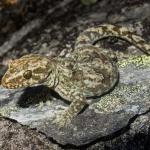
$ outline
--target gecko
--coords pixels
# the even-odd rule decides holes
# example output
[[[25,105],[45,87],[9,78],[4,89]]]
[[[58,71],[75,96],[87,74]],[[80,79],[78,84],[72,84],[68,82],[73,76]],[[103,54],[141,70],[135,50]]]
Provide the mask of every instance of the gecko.
[[[57,92],[61,97],[70,102],[69,106],[59,114],[57,115],[53,121],[59,127],[67,127],[76,116],[82,111],[85,106],[89,105],[87,101],[88,98],[92,98],[94,96],[98,96],[100,97],[113,89],[119,79],[119,71],[116,62],[114,62],[110,54],[114,52],[111,52],[107,54],[105,53],[103,48],[94,46],[97,41],[109,37],[114,37],[122,39],[129,42],[142,51],[146,54],[150,56],[150,46],[148,42],[134,32],[130,31],[127,27],[117,25],[107,24],[103,24],[96,27],[91,27],[87,29],[80,33],[75,42],[74,51],[70,53],[70,56],[64,58],[59,56],[50,58],[36,54],[29,54],[17,59],[10,61],[8,65],[8,69],[2,78],[2,86],[10,89],[23,88],[31,86],[37,84],[42,84],[47,86]]]

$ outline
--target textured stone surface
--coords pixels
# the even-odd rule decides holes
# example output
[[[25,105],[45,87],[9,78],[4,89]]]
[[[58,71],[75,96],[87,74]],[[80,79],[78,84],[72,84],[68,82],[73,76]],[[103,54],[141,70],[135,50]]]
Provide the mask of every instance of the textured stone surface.
[[[62,149],[55,144],[52,144],[45,136],[40,133],[39,133],[34,129],[30,129],[26,126],[24,126],[18,123],[14,120],[13,120],[6,118],[0,117],[0,149],[3,150],[21,150],[25,149],[30,150],[36,149],[37,150],[60,150]]]
[[[149,121],[150,113],[145,111],[149,109],[149,96],[147,92],[149,89],[149,68],[138,71],[130,66],[126,68],[121,68],[122,79],[116,88],[110,94],[103,97],[97,105],[94,104],[88,108],[80,115],[74,121],[70,127],[70,130],[66,130],[64,137],[63,135],[64,131],[59,131],[52,126],[50,126],[52,117],[59,111],[59,105],[66,105],[62,101],[52,97],[51,94],[47,88],[41,87],[30,88],[23,90],[8,90],[1,87],[0,90],[0,110],[2,114],[15,118],[24,124],[27,124],[34,127],[38,127],[42,131],[46,132],[47,135],[53,137],[62,143],[73,143],[77,145],[90,142],[96,139],[95,141],[82,147],[76,148],[77,149],[84,149],[88,147],[88,150],[103,149],[117,150],[116,149],[126,150],[130,149],[135,150],[142,150],[150,147],[149,142],[150,132],[149,127],[150,123]],[[103,0],[93,5],[87,7],[80,4],[73,3],[75,4],[69,6],[69,11],[65,8],[66,12],[63,16],[57,17],[57,12],[61,13],[58,9],[55,15],[47,19],[44,26],[39,29],[39,30],[28,36],[12,50],[6,54],[0,63],[7,64],[8,59],[16,58],[28,53],[37,53],[49,56],[56,55],[64,48],[67,50],[71,51],[72,46],[78,34],[88,27],[100,24],[106,22],[117,24],[121,24],[129,27],[148,40],[149,40],[150,30],[149,10],[150,5],[149,0],[140,1],[140,0],[125,1],[119,0],[114,1],[110,0]],[[124,55],[128,52],[133,54],[131,55],[141,54],[137,49],[123,41],[119,42],[114,42],[107,40],[107,42],[103,41],[102,45],[106,48],[110,48],[124,52],[123,57],[129,57]],[[0,65],[0,77],[3,74],[6,67],[3,69]],[[114,99],[113,103],[118,105],[113,106],[109,100],[111,97]],[[2,43],[5,36],[0,37],[0,42]],[[104,126],[96,134],[98,127]],[[140,116],[135,115],[147,112]],[[75,149],[71,145],[69,149]],[[122,130],[116,131],[122,127]],[[6,17],[2,17],[7,21]],[[134,116],[138,116],[136,120]],[[46,121],[49,117],[50,121]],[[130,127],[126,124],[130,123]],[[45,121],[48,124],[44,124]],[[28,20],[27,17],[24,18]],[[126,115],[123,119],[122,117]]]
[[[43,87],[36,87],[26,90],[24,94],[20,97],[23,91],[11,93],[8,95],[8,90],[4,89],[1,89],[1,106],[0,113],[16,120],[33,128],[36,128],[41,131],[45,133],[47,136],[52,137],[57,141],[62,144],[66,144],[83,145],[102,137],[107,136],[114,133],[128,125],[130,119],[137,115],[144,113],[149,110],[150,103],[149,99],[150,95],[149,88],[150,90],[150,58],[145,59],[146,61],[141,64],[136,57],[137,61],[135,64],[131,60],[133,59],[119,61],[120,78],[118,84],[114,90],[100,98],[98,98],[94,101],[100,101],[91,105],[84,111],[74,119],[71,125],[64,129],[59,129],[52,123],[53,117],[62,109],[60,109],[64,104],[61,100],[52,98],[49,92],[46,97],[43,92],[47,93],[48,89]],[[45,101],[47,98],[55,99],[50,101]],[[11,97],[9,101],[8,98],[10,95]],[[40,90],[41,94],[38,93]],[[12,94],[14,95],[12,99]]]

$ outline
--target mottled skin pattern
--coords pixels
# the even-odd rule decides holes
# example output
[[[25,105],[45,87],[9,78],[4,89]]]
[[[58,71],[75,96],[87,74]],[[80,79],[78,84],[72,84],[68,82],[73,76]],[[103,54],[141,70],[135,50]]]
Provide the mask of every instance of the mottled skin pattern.
[[[110,91],[114,86],[118,79],[118,72],[116,64],[112,59],[110,53],[108,56],[104,53],[102,48],[98,48],[94,46],[97,41],[107,37],[117,37],[125,40],[131,43],[144,52],[150,56],[150,45],[143,39],[139,36],[134,33],[129,31],[128,29],[124,27],[106,24],[98,27],[89,28],[80,34],[76,41],[75,45],[75,49],[73,53],[68,57],[64,58],[58,57],[49,59],[45,57],[38,55],[32,54],[24,56],[18,59],[14,60],[9,63],[9,67],[2,79],[2,85],[7,88],[14,88],[25,87],[33,85],[39,83],[46,85],[54,90],[59,93],[60,96],[71,102],[70,106],[63,112],[55,118],[54,122],[58,124],[59,127],[63,127],[68,125],[71,121],[83,108],[87,103],[85,98],[95,96],[100,96],[105,93]]]

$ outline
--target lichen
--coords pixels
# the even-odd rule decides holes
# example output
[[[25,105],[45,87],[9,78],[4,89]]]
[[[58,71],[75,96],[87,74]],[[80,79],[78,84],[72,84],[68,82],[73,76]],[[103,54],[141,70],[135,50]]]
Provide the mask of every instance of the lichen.
[[[140,55],[142,56],[132,56],[127,59],[124,59],[118,62],[119,69],[120,68],[124,68],[128,65],[132,65],[131,64],[135,65],[135,67],[145,67],[150,66],[150,56],[144,55]]]
[[[119,83],[118,84],[115,88],[115,89],[105,95],[101,97],[99,102],[93,104],[90,108],[94,109],[96,113],[106,113],[104,114],[116,112],[122,110],[130,112],[133,111],[137,111],[140,109],[142,101],[143,99],[146,103],[142,105],[148,105],[149,101],[149,82],[143,80],[141,81],[137,80],[136,82],[132,82],[132,84],[129,82],[123,82],[125,83],[120,82],[121,79],[119,79]],[[133,70],[140,70],[141,74],[143,72],[143,68],[149,70],[150,64],[150,57],[145,55],[141,55],[143,56],[132,56],[128,58],[130,59],[125,59],[118,62],[120,72],[121,71],[125,69],[128,70],[129,66],[133,66],[131,67],[135,69]],[[129,75],[133,72],[128,72],[128,74],[125,73],[127,72],[123,72],[122,76],[131,76]],[[135,109],[132,108],[137,108]]]

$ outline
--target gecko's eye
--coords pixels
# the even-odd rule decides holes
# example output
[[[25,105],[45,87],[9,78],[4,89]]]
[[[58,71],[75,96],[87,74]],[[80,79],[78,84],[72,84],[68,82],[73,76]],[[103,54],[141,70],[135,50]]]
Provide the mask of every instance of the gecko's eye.
[[[32,71],[30,70],[28,70],[24,72],[23,77],[26,79],[30,79],[32,76]]]

